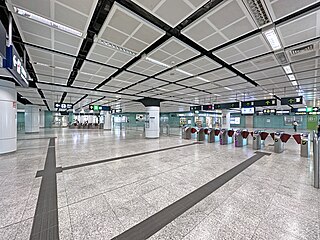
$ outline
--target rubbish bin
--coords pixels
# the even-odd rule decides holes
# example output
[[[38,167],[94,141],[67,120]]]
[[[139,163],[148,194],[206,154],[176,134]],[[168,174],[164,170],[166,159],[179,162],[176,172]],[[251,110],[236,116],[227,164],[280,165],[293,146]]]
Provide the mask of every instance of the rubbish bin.
[[[282,153],[284,150],[284,142],[282,142],[281,137],[282,136],[284,132],[280,131],[276,132],[275,131],[274,138],[274,152],[277,153]]]
[[[258,150],[261,149],[261,137],[260,135],[261,131],[259,130],[255,130],[253,133],[253,148],[254,150]]]
[[[310,134],[306,132],[307,133],[302,133],[301,136],[301,146],[300,144],[301,151],[300,153],[301,157],[310,157]]]

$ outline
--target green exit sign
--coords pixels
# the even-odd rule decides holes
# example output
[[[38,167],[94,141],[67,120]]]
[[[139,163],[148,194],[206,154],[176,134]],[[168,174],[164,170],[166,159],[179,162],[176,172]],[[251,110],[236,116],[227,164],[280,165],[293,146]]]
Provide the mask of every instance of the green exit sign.
[[[306,107],[306,112],[313,112],[313,107]]]

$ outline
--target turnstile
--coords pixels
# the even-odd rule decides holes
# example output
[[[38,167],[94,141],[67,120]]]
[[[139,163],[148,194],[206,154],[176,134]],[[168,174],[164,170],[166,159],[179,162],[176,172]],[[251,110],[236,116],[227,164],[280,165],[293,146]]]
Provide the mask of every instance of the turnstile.
[[[206,134],[208,134],[207,141],[209,143],[218,142],[219,140],[219,136],[218,138],[219,132],[217,135],[216,132],[217,129],[208,129],[208,133]]]
[[[197,141],[204,141],[205,139],[205,133],[204,128],[200,128],[197,133]]]
[[[302,133],[301,136],[301,143],[300,147],[301,151],[300,153],[301,157],[310,157],[310,142],[311,142],[310,138],[310,134],[308,133]]]
[[[315,188],[319,188],[320,186],[320,169],[319,158],[320,160],[319,151],[320,147],[319,145],[320,143],[316,132],[314,130],[313,135],[313,164],[314,178],[313,185]]]
[[[246,136],[245,138],[243,132],[245,131],[243,130],[239,130],[241,129],[237,130],[236,131],[234,137],[235,147],[243,147],[243,146],[248,144]]]
[[[274,152],[277,153],[282,153],[284,150],[284,142],[282,142],[281,137],[284,132],[280,131],[276,132],[275,131],[274,138]]]
[[[259,130],[255,130],[253,133],[253,148],[254,150],[258,150],[261,149],[261,142],[262,144],[260,133],[262,132]]]
[[[190,140],[191,138],[191,127],[185,127],[183,128],[182,129],[182,138],[185,139]]]

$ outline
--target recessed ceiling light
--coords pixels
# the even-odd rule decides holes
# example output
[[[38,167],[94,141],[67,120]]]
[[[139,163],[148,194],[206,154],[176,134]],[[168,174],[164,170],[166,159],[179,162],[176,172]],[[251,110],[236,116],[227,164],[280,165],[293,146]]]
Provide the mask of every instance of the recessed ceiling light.
[[[292,81],[292,85],[295,86],[299,85],[298,84],[297,81]]]
[[[161,62],[155,59],[149,57],[145,57],[145,61],[146,60],[155,64],[162,66],[166,68],[170,68],[171,67],[167,64]]]
[[[221,96],[222,95],[216,94],[213,95],[217,96]]]
[[[208,80],[203,78],[198,76],[199,77],[195,77],[198,79],[206,82],[211,82]]]
[[[289,74],[291,75],[288,75],[288,78],[292,81],[296,80],[295,76],[293,74]]]
[[[281,44],[279,39],[275,31],[275,29],[270,29],[266,31],[265,30],[264,34],[268,41],[270,45],[274,51],[277,50],[281,49]]]
[[[232,91],[230,90],[234,90],[228,87],[223,87],[226,89]]]
[[[60,30],[77,36],[82,37],[82,32],[76,30],[66,26],[50,20],[22,9],[15,7],[13,7],[15,12],[19,15],[27,18],[37,22],[41,23],[50,27],[55,28]]]
[[[290,65],[285,65],[287,66],[283,66],[283,68],[287,75],[288,74],[292,74],[293,73],[291,68]]]
[[[271,96],[275,95],[273,93],[269,93],[270,97]]]
[[[112,43],[104,40],[100,39],[98,42],[106,46],[117,50],[130,55],[135,56],[138,54],[130,50],[125,48]]]
[[[189,76],[193,76],[194,75],[190,73],[178,68],[174,69],[179,72]]]

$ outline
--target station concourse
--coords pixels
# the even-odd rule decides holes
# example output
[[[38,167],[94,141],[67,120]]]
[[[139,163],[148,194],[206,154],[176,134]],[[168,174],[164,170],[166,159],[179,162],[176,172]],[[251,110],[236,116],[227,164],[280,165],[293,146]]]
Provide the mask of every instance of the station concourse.
[[[53,0],[0,0],[0,240],[235,240],[320,240],[320,57],[320,0]]]

